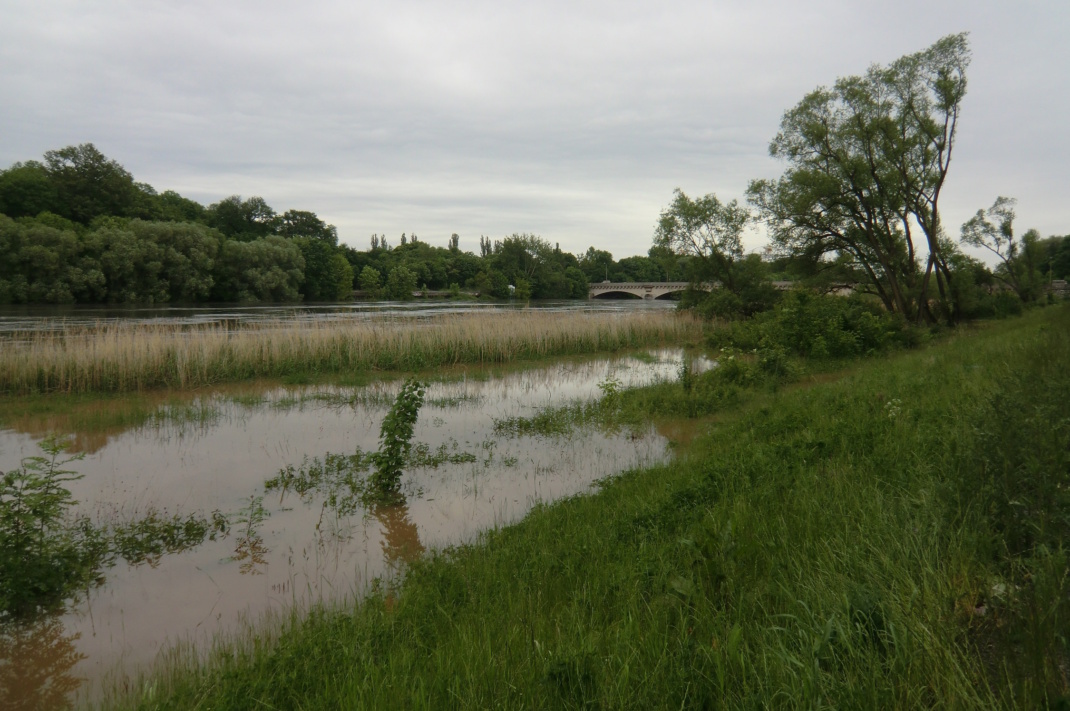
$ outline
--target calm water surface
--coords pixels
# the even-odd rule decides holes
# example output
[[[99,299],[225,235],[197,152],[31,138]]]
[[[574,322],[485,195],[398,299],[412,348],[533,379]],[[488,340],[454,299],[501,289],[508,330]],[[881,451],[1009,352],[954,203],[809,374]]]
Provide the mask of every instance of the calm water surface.
[[[430,385],[413,442],[475,456],[474,461],[408,470],[403,483],[408,505],[338,513],[320,498],[265,491],[264,482],[287,465],[299,466],[306,457],[376,449],[380,423],[401,384],[379,383],[364,388],[240,386],[187,397],[183,403],[162,403],[156,417],[143,424],[96,429],[71,423],[92,421],[92,407],[111,417],[124,406],[122,397],[88,404],[89,411],[40,419],[22,418],[0,432],[0,472],[17,466],[22,458],[39,452],[37,444],[50,430],[70,434],[86,458],[71,466],[85,477],[71,485],[80,508],[103,520],[129,520],[154,509],[182,514],[220,510],[233,516],[261,505],[266,515],[250,537],[236,524],[228,536],[145,565],[120,565],[106,571],[106,581],[64,612],[29,629],[0,629],[0,709],[28,699],[34,708],[61,706],[69,700],[96,699],[107,685],[122,684],[177,642],[204,648],[214,635],[231,632],[267,613],[319,601],[341,603],[354,597],[373,578],[395,576],[407,560],[429,548],[471,540],[479,531],[518,520],[536,503],[588,491],[595,480],[669,457],[669,441],[651,428],[640,432],[578,431],[560,438],[499,437],[493,432],[495,419],[533,414],[544,408],[599,396],[599,384],[613,379],[628,387],[676,377],[681,355],[678,351],[650,351],[646,357],[574,361],[488,378],[477,370],[457,371],[458,379]]]
[[[294,321],[367,320],[398,317],[425,318],[446,315],[511,311],[521,309],[560,311],[620,312],[641,309],[674,309],[677,302],[662,300],[622,299],[543,301],[530,303],[429,300],[402,302],[346,302],[327,304],[254,305],[138,306],[79,305],[65,306],[0,306],[0,337],[17,337],[28,332],[48,331],[74,326],[89,326],[120,323],[139,324],[205,325],[210,324],[234,326]]]

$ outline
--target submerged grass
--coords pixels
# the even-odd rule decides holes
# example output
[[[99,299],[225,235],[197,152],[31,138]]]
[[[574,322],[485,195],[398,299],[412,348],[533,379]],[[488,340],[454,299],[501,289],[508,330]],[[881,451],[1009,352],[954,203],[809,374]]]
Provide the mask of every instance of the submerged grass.
[[[675,462],[609,480],[599,493],[537,508],[519,524],[486,533],[474,544],[431,553],[413,563],[395,589],[378,588],[351,609],[316,609],[273,630],[221,644],[206,661],[176,661],[116,705],[144,708],[758,708],[1038,708],[1066,704],[1070,626],[1070,571],[1064,546],[1070,527],[1067,451],[1070,441],[1070,311],[1064,307],[949,338],[933,348],[867,361],[835,382],[782,390],[721,414],[718,425]]]
[[[197,327],[112,325],[38,334],[30,340],[0,348],[0,393],[14,394],[136,391],[164,387],[187,388],[258,377],[280,377],[298,384],[318,374],[384,370],[409,371],[464,363],[491,364],[581,353],[603,352],[701,338],[701,324],[691,317],[664,313],[604,314],[528,312],[464,315],[426,321],[398,319],[394,320],[315,323],[284,322],[231,329],[220,325]]]
[[[27,433],[39,440],[53,434],[69,434],[69,451],[76,453],[94,453],[106,445],[110,438],[135,428],[205,428],[218,422],[222,414],[217,402],[197,394],[159,393],[150,394],[134,393],[121,396],[103,396],[80,393],[75,395],[0,397],[0,427]]]

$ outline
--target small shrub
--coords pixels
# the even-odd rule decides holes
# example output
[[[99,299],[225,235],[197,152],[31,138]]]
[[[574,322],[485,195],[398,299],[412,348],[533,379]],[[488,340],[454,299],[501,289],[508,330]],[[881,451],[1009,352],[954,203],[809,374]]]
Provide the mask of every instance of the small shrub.
[[[81,543],[78,529],[67,526],[67,512],[76,503],[64,484],[82,478],[76,472],[62,468],[71,462],[83,459],[83,454],[60,459],[68,444],[54,436],[41,443],[44,455],[25,458],[20,468],[3,474],[0,478],[0,617],[6,614],[23,615],[63,599],[71,589],[83,583],[87,569],[92,566]]]
[[[720,354],[717,360],[718,365],[715,371],[717,379],[737,385],[745,385],[750,383],[756,378],[752,365],[742,357],[740,353],[731,347],[720,348]]]
[[[381,426],[379,451],[374,455],[375,470],[370,478],[371,489],[369,493],[375,499],[381,502],[391,502],[400,499],[400,481],[403,468],[409,456],[414,429],[425,394],[426,385],[415,379],[409,379],[404,384]]]
[[[35,613],[56,607],[77,592],[101,580],[101,570],[122,558],[133,564],[158,561],[163,554],[186,549],[227,531],[227,518],[215,511],[211,520],[199,515],[167,516],[154,510],[138,520],[112,525],[97,525],[85,516],[72,518],[71,510],[77,503],[65,485],[83,477],[74,471],[62,468],[85,457],[81,454],[63,458],[68,442],[53,436],[45,439],[40,446],[45,454],[25,458],[19,468],[0,475],[0,619],[32,617]]]
[[[893,345],[910,345],[911,331],[877,304],[860,297],[843,297],[813,294],[803,291],[787,293],[773,310],[758,314],[748,321],[734,322],[709,334],[707,341],[713,347],[731,346],[746,351],[763,350],[769,352],[768,366],[775,370],[784,364],[782,357],[790,354],[817,359],[856,357],[882,351]]]
[[[791,362],[790,357],[786,349],[777,344],[763,341],[758,349],[756,349],[758,367],[761,372],[775,378],[784,378],[792,376],[796,370]]]
[[[692,390],[694,378],[693,365],[691,357],[684,353],[678,371],[678,380],[685,393],[689,394]]]

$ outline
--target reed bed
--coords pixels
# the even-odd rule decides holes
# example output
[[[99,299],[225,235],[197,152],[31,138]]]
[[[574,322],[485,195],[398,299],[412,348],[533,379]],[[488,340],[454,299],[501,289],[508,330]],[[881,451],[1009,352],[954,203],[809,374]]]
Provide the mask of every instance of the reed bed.
[[[504,314],[461,315],[427,320],[398,318],[389,320],[308,323],[284,321],[235,328],[227,325],[187,326],[114,324],[39,334],[24,342],[0,344],[0,393],[17,395],[40,393],[124,392],[160,388],[190,388],[249,378],[342,373],[365,370],[406,371],[461,364],[498,364],[554,356],[600,352],[698,339],[702,324],[686,315],[659,313],[608,314],[521,312]]]

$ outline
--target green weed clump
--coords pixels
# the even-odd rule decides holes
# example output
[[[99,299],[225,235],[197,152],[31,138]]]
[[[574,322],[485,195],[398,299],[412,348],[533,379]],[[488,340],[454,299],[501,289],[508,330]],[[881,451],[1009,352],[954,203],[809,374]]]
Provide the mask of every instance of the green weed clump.
[[[323,497],[326,506],[343,514],[353,513],[360,505],[393,504],[403,502],[400,483],[404,469],[415,463],[438,463],[427,446],[418,447],[414,458],[412,439],[427,385],[411,378],[405,381],[381,425],[378,451],[366,453],[358,448],[353,455],[328,453],[323,459],[305,460],[300,467],[287,466],[264,484],[267,490],[293,491],[307,500],[313,493]],[[442,461],[450,458],[443,445]],[[371,468],[371,475],[363,476]]]
[[[1047,309],[978,330],[956,332],[935,346],[864,361],[834,382],[745,396],[675,462],[607,480],[598,493],[535,508],[521,523],[486,533],[474,544],[433,552],[413,562],[395,586],[376,585],[362,602],[347,609],[320,608],[295,616],[272,634],[257,634],[221,645],[207,660],[192,660],[145,683],[146,694],[119,701],[143,708],[769,708],[1059,708],[1067,704],[1067,523],[1070,309]]]

